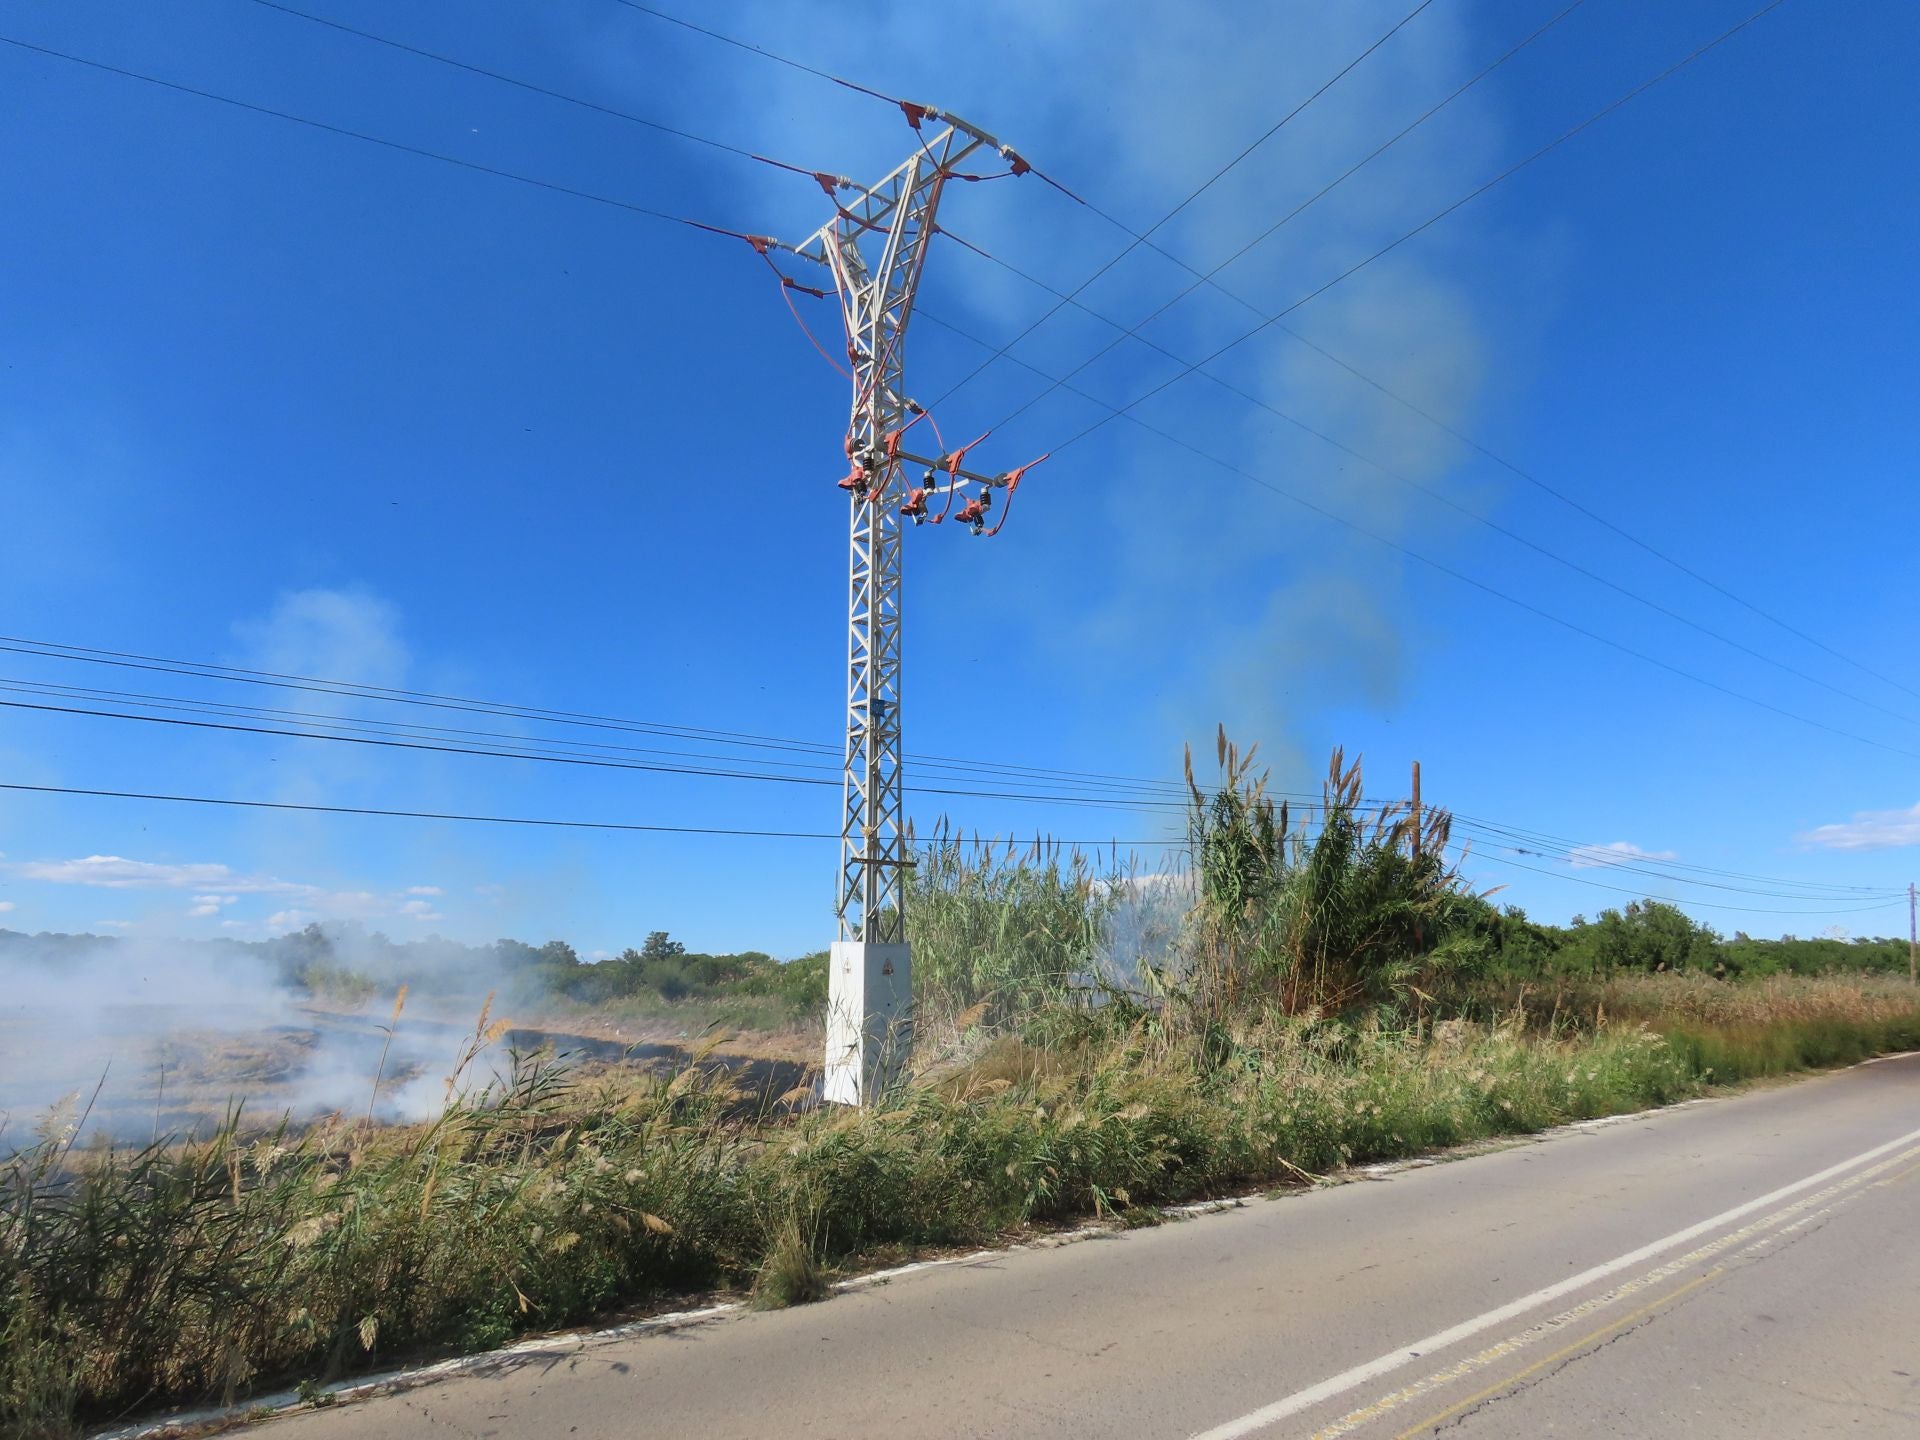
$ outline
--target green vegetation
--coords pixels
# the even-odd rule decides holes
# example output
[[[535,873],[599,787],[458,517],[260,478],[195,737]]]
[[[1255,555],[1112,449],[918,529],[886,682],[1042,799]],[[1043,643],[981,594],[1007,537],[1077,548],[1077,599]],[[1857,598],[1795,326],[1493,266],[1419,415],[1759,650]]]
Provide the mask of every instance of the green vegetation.
[[[728,1288],[768,1307],[821,1299],[837,1271],[931,1246],[970,1244],[1088,1216],[1150,1224],[1159,1206],[1278,1184],[1311,1184],[1335,1169],[1672,1101],[1717,1084],[1920,1046],[1920,997],[1864,946],[1821,976],[1784,973],[1826,952],[1720,938],[1651,902],[1561,930],[1472,896],[1447,865],[1448,818],[1365,803],[1360,770],[1336,755],[1313,834],[1268,799],[1252,759],[1220,741],[1220,783],[1193,789],[1190,884],[1038,848],[1019,854],[943,840],[925,850],[910,905],[921,988],[916,1073],[870,1111],[739,1114],[722,1078],[696,1061],[671,1076],[585,1078],[524,1054],[491,1090],[462,1095],[435,1124],[383,1130],[344,1118],[311,1130],[106,1150],[53,1132],[0,1167],[0,1433],[49,1436],[138,1408],[326,1382],[360,1367],[489,1345],[698,1289]],[[595,1003],[770,997],[819,1003],[824,965],[684,954],[662,934],[616,960],[585,966],[564,947],[522,948],[543,992]],[[497,1030],[482,1013],[468,1057]]]

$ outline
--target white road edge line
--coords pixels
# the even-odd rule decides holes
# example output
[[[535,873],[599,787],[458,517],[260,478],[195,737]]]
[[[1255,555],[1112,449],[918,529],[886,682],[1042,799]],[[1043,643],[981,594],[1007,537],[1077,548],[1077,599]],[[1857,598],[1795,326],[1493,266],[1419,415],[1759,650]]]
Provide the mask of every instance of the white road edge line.
[[[1517,1299],[1395,1349],[1228,1422],[1193,1435],[1190,1440],[1237,1440],[1478,1334],[1617,1273],[1886,1154],[1920,1140],[1920,1128],[1836,1164]]]
[[[586,1349],[648,1334],[668,1332],[748,1313],[746,1304],[723,1302],[594,1330],[552,1333],[495,1349],[422,1366],[369,1375],[320,1387],[326,1403],[347,1402],[402,1392],[487,1368],[517,1355]],[[201,1407],[94,1433],[90,1440],[154,1440],[210,1426],[218,1427],[303,1408],[311,1402],[290,1389],[232,1405]],[[977,1263],[1033,1249],[1114,1233],[1111,1226],[1094,1224],[1049,1237],[961,1255],[911,1263],[850,1278],[833,1285],[836,1293],[852,1292],[920,1271]],[[1671,1104],[1565,1124],[1534,1133],[1502,1137],[1518,1144],[1542,1143],[1562,1136],[1650,1118],[1731,1097],[1711,1095]],[[1184,1219],[1242,1207],[1271,1193],[1270,1187],[1238,1196],[1167,1207],[1163,1214]],[[1445,1155],[1414,1158],[1358,1168],[1354,1173],[1380,1178],[1445,1162]],[[1796,1079],[1815,1080],[1872,1064],[1920,1055],[1920,1050],[1879,1056],[1835,1070],[1809,1072]]]

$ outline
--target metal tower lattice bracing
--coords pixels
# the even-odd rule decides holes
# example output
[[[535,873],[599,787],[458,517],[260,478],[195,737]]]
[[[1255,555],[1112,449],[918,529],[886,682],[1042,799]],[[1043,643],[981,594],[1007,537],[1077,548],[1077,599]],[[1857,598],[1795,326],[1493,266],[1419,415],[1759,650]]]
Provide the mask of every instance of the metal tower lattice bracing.
[[[961,469],[966,449],[947,455],[934,422],[904,389],[905,339],[943,191],[950,181],[989,179],[959,169],[980,151],[1004,157],[1008,176],[1027,172],[1026,163],[991,136],[927,106],[902,105],[917,142],[908,159],[872,188],[824,174],[816,177],[834,202],[835,218],[791,252],[825,266],[832,277],[845,328],[853,400],[844,443],[850,470],[840,484],[849,504],[849,568],[844,780],[836,910],[840,926],[830,972],[826,1099],[864,1104],[892,1075],[907,1044],[911,994],[905,919],[911,833],[904,806],[902,760],[902,535],[904,522],[946,519],[928,514],[927,496],[946,495],[948,509],[963,484],[978,483],[981,492],[956,518],[978,535],[995,486],[1010,489],[1021,474],[988,476]],[[941,450],[929,458],[902,447],[908,433],[924,419]],[[910,490],[902,482],[903,465],[925,471],[922,481]],[[939,134],[924,133],[928,119],[945,123]]]

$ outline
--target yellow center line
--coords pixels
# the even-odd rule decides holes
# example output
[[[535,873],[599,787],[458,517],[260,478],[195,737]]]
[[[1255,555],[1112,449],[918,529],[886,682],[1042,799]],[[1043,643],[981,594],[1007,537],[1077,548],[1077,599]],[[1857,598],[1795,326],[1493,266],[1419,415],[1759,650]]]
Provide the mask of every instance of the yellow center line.
[[[1915,1165],[1898,1173],[1874,1182],[1874,1188],[1889,1187],[1900,1183],[1920,1173],[1920,1165]]]
[[[1454,1364],[1350,1412],[1315,1433],[1311,1440],[1337,1440],[1430,1392],[1435,1391],[1493,1365],[1544,1338],[1729,1251],[1739,1254],[1755,1253],[1806,1227],[1844,1202],[1849,1192],[1860,1193],[1861,1186],[1881,1186],[1920,1171],[1920,1164],[1888,1174],[1920,1156],[1920,1147],[1914,1147],[1784,1206],[1618,1286],[1538,1323]]]
[[[1524,1382],[1538,1373],[1616,1333],[1622,1331],[1724,1273],[1725,1266],[1716,1267],[1635,1311],[1593,1331],[1580,1339],[1546,1356],[1513,1375],[1506,1377],[1399,1433],[1394,1440],[1405,1440],[1431,1430],[1450,1418]]]

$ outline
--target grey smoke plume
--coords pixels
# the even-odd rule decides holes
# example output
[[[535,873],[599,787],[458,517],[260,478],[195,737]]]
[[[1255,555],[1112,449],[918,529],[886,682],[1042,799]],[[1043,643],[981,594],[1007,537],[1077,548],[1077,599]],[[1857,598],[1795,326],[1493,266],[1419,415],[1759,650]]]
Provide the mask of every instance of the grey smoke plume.
[[[1047,536],[1048,565],[1014,549],[965,556],[968,586],[1030,597],[1012,615],[1044,662],[1083,674],[1090,686],[1139,670],[1161,676],[1161,723],[1172,738],[1206,734],[1223,718],[1235,735],[1264,740],[1284,782],[1311,779],[1329,711],[1392,705],[1409,650],[1438,638],[1410,622],[1400,560],[1389,550],[1119,421],[1022,491],[1026,525]],[[1150,224],[1384,33],[1409,7],[1404,3],[1132,6],[1121,21],[1108,7],[989,0],[962,20],[929,7],[862,7],[857,23],[821,25],[818,12],[758,0],[720,25],[783,53],[967,115],[1134,226]],[[1492,233],[1470,208],[1289,316],[1287,324],[1447,424],[1471,430],[1487,384],[1491,333],[1523,331],[1540,264],[1519,232]],[[1528,28],[1511,17],[1437,6],[1424,11],[1153,238],[1203,270],[1219,264],[1450,91]],[[1265,315],[1282,309],[1481,183],[1510,151],[1494,87],[1473,90],[1220,274]],[[581,47],[612,85],[637,86],[669,53],[691,96],[733,95],[734,106],[688,108],[687,123],[751,114],[758,148],[866,179],[901,160],[911,135],[877,103],[672,28],[608,16]],[[1385,473],[1192,376],[1141,406],[1140,416],[1386,538],[1446,550],[1461,521]],[[1461,475],[1463,449],[1433,425],[1276,327],[1212,367],[1235,384],[1403,477],[1479,507],[1490,495]],[[959,190],[941,217],[955,231],[1066,290],[1126,245],[1125,235],[1040,185],[1014,181]],[[996,343],[1007,341],[1054,303],[1013,276],[950,245],[930,268],[922,305]],[[819,194],[775,171],[718,166],[712,180],[730,202],[783,234],[803,235],[825,218]],[[1085,292],[1084,302],[1122,324],[1136,324],[1189,284],[1190,276],[1143,246]],[[1256,315],[1204,289],[1155,320],[1146,333],[1181,357],[1200,358],[1246,330]],[[1013,353],[1057,377],[1105,346],[1114,330],[1070,308],[1051,318]],[[974,434],[1047,383],[1005,358],[955,400],[943,423]],[[1057,392],[995,437],[1017,459],[1061,441],[1103,412]],[[1073,382],[1118,404],[1174,373],[1175,364],[1128,341]],[[924,325],[916,330],[913,386],[926,398],[975,366],[982,351]],[[1499,312],[1469,281],[1497,266],[1504,273]],[[1540,46],[1580,43],[1575,23]]]
[[[323,956],[302,947],[303,937],[267,944],[0,933],[0,1113],[6,1117],[0,1151],[25,1143],[46,1113],[58,1107],[75,1120],[90,1105],[86,1131],[126,1143],[206,1128],[237,1103],[254,1125],[270,1125],[283,1115],[298,1123],[331,1113],[366,1114],[387,1122],[422,1120],[439,1112],[472,1022],[459,1007],[479,1004],[474,988],[506,978],[487,969],[489,950],[458,946],[392,947],[349,928],[336,931]],[[377,992],[359,1009],[326,1002],[325,985],[348,971],[372,974]],[[399,983],[412,983],[419,998],[392,1024],[391,1000]],[[495,1076],[490,1056],[465,1081],[482,1085]],[[415,963],[393,964],[391,956],[410,952]]]

